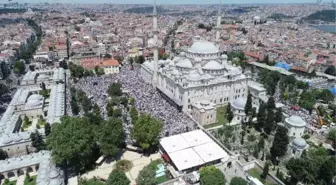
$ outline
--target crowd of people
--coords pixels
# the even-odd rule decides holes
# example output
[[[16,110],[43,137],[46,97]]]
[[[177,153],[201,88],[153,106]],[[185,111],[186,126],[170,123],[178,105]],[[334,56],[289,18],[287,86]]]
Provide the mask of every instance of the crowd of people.
[[[136,67],[132,70],[130,66],[124,66],[120,71],[120,73],[100,76],[92,76],[80,79],[79,81],[75,83],[70,80],[69,81],[67,90],[72,87],[78,89],[82,89],[91,100],[91,101],[99,106],[103,117],[107,120],[107,115],[106,106],[108,102],[108,98],[107,91],[110,84],[117,82],[121,84],[124,92],[135,99],[135,105],[139,112],[147,113],[162,121],[164,123],[162,135],[169,136],[193,130],[197,128],[197,124],[192,121],[188,116],[181,112],[162,97],[156,89],[150,84],[145,83],[140,76],[140,69]],[[69,90],[67,92],[67,111],[68,115],[72,115],[70,104],[70,93]],[[127,128],[125,133],[130,133],[129,130],[130,129],[129,125],[125,125]]]

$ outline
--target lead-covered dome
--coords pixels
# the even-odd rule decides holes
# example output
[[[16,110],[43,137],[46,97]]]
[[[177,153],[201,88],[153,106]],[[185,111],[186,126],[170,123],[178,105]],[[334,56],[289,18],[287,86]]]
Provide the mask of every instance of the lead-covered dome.
[[[177,62],[176,66],[184,68],[192,68],[193,67],[192,63],[189,59],[185,58],[187,59],[179,60],[181,61]]]
[[[192,81],[197,81],[201,80],[201,75],[195,70],[193,71],[191,71],[187,77],[187,80]]]
[[[293,145],[299,148],[305,148],[307,144],[305,140],[302,138],[295,138],[293,141]]]
[[[206,70],[220,70],[224,69],[224,66],[218,63],[217,61],[212,60],[210,61],[203,66],[202,68]]]
[[[292,126],[299,127],[304,127],[306,126],[306,122],[300,117],[295,115],[291,116],[290,117],[285,119],[285,122],[290,125]]]
[[[193,53],[205,54],[214,53],[218,53],[219,51],[219,49],[212,43],[208,41],[206,41],[200,40],[202,41],[198,41],[194,42],[194,43],[188,50],[188,52]]]
[[[243,110],[245,109],[246,99],[242,98],[237,98],[239,99],[234,100],[232,104],[232,107],[236,109]]]
[[[42,96],[38,94],[34,94],[30,96],[29,97],[26,103],[26,107],[34,107],[41,106],[43,104],[43,100],[44,100],[43,96]]]

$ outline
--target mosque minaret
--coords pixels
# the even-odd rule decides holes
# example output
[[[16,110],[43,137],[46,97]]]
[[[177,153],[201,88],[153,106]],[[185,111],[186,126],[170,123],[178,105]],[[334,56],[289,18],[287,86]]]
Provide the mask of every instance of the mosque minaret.
[[[153,13],[153,37],[154,39],[153,52],[154,66],[158,66],[159,55],[158,50],[158,35],[157,17],[157,13],[156,0],[154,0]],[[157,84],[157,68],[154,68],[154,71],[152,83],[155,87]]]

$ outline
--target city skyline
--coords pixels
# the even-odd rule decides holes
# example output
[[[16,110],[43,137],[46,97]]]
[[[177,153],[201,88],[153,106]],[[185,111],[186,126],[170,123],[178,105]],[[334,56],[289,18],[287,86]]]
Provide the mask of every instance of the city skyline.
[[[18,1],[13,0],[12,2],[27,3],[47,3],[45,2],[52,3],[65,3],[86,4],[97,4],[102,3],[121,4],[152,4],[154,0],[73,0],[69,2],[69,0],[16,0]],[[251,0],[253,1],[245,0],[237,0],[239,1],[231,0],[226,0],[222,2],[224,3],[222,4],[279,4],[300,3],[316,3],[316,1],[314,0],[287,0],[283,1],[281,0],[277,0],[270,2],[266,0]],[[208,1],[200,0],[157,0],[157,4],[218,4],[220,0],[206,0]],[[5,0],[1,0],[0,2],[3,1],[3,3],[7,3],[9,1]],[[323,2],[327,2],[329,1],[325,1]]]

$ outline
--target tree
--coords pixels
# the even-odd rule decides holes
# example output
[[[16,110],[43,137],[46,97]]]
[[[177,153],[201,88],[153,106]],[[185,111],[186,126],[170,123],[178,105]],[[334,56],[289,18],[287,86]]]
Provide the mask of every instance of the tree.
[[[230,123],[231,122],[234,116],[232,110],[231,109],[231,105],[232,104],[228,103],[227,108],[227,119]]]
[[[117,118],[121,116],[122,116],[122,112],[121,109],[117,108],[113,110],[113,117]]]
[[[266,120],[265,121],[266,114],[265,116],[266,110],[266,105],[263,103],[262,102],[259,106],[258,112],[257,115],[257,123],[255,128],[257,129],[255,130],[261,131],[261,130],[264,126],[266,123],[265,124]]]
[[[282,112],[281,108],[278,108],[275,115],[274,121],[277,123],[281,122],[282,120]]]
[[[335,177],[336,173],[336,158],[333,156],[326,160],[321,166],[319,170],[319,176],[317,176],[325,182],[325,184],[332,184],[333,178]]]
[[[303,180],[307,175],[308,177],[308,171],[306,170],[307,164],[308,166],[308,161],[302,158],[296,158],[298,159],[292,158],[287,162],[286,167],[288,171],[288,175],[290,175],[290,178],[291,184],[296,184],[300,181],[304,181]]]
[[[109,155],[113,157],[118,153],[123,146],[124,145],[125,135],[123,128],[122,121],[119,119],[114,118],[110,118],[109,120],[104,122],[100,127],[98,136],[99,138],[98,140],[100,147],[101,152],[105,155]]]
[[[272,95],[268,100],[267,104],[267,108],[270,110],[271,109],[272,110],[276,108],[275,101]]]
[[[230,185],[248,185],[248,182],[244,179],[240,177],[233,177],[230,182]]]
[[[261,137],[258,143],[259,150],[260,149],[264,149],[265,143],[265,141],[264,137]]]
[[[25,64],[24,63],[20,61],[16,61],[14,64],[14,70],[13,68],[14,72],[14,73],[19,74],[23,74],[25,71]]]
[[[270,150],[271,155],[274,161],[277,157],[285,156],[287,150],[287,146],[289,142],[289,139],[287,134],[288,132],[287,128],[286,128],[282,126],[278,126],[276,133],[274,137],[273,144]]]
[[[130,181],[125,174],[125,173],[122,172],[117,170],[113,170],[110,174],[106,182],[106,185],[129,185],[131,182]]]
[[[145,149],[149,149],[149,148],[158,144],[159,136],[163,127],[162,122],[154,118],[147,114],[140,114],[137,121],[131,131],[131,137],[136,140],[136,142],[141,148]]]
[[[273,130],[275,126],[273,125],[275,125],[274,120],[274,114],[272,110],[270,110],[267,112],[266,125],[265,123],[263,129],[266,134],[270,135]]]
[[[8,156],[7,152],[1,149],[0,150],[0,160],[4,160],[8,158]]]
[[[122,91],[121,89],[122,85],[119,83],[113,83],[109,86],[108,91],[109,96],[113,97],[114,96],[120,96],[122,95]]]
[[[35,133],[31,133],[30,137],[32,142],[32,146],[35,148],[36,148],[37,151],[45,150],[46,149],[46,145],[43,139],[41,134],[37,131]]]
[[[262,174],[260,175],[262,179],[266,179],[267,176],[269,172],[269,162],[266,162],[265,166],[264,166]]]
[[[330,130],[327,137],[328,139],[334,142],[336,142],[336,129],[330,129]]]
[[[322,89],[319,94],[319,99],[320,99],[326,102],[330,102],[334,100],[334,95],[327,89]]]
[[[132,119],[132,122],[133,124],[137,122],[138,118],[138,112],[135,106],[132,106],[130,110],[130,115]]]
[[[51,127],[49,123],[45,123],[44,127],[45,135],[48,136],[49,135],[51,131]]]
[[[226,180],[224,175],[219,169],[212,165],[213,166],[209,166],[203,167],[200,169],[200,184],[203,185],[222,185],[226,183]]]
[[[2,83],[0,83],[0,97],[5,94],[9,93],[10,92],[8,86]]]
[[[330,66],[325,70],[325,74],[332,75],[332,76],[336,76],[336,67],[331,65],[332,66]]]
[[[55,163],[59,165],[68,165],[75,168],[73,170],[79,171],[85,169],[85,167],[93,163],[95,159],[93,157],[93,149],[96,143],[92,127],[87,118],[65,117],[67,116],[61,118],[61,123],[56,123],[52,124],[52,131],[47,138],[47,144],[48,148],[52,150],[52,158]]]
[[[246,115],[250,115],[252,112],[251,113],[252,109],[252,94],[250,93],[248,93],[247,100],[245,106],[245,113]]]
[[[139,174],[136,180],[136,184],[139,185],[154,185],[158,184],[155,177],[157,168],[157,165],[162,163],[161,160],[156,160],[154,161],[153,161],[142,169],[139,173]]]

